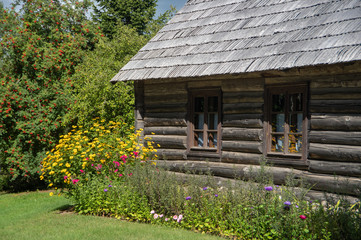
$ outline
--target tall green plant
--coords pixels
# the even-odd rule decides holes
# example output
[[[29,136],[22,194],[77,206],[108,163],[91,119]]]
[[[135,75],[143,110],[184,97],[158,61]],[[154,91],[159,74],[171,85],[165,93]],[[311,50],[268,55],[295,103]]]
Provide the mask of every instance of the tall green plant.
[[[0,74],[0,145],[1,151],[0,155],[2,172],[9,174],[10,184],[13,188],[38,186],[40,163],[44,157],[47,150],[53,147],[59,135],[65,131],[62,122],[62,117],[68,112],[73,101],[71,93],[74,83],[72,76],[75,71],[75,66],[82,62],[85,50],[92,49],[100,36],[95,26],[88,22],[85,15],[90,6],[89,1],[65,1],[23,0],[16,3],[20,5],[20,10],[16,10],[16,6],[10,10],[6,10],[0,20],[1,26],[1,46],[4,51],[2,60],[4,65]]]

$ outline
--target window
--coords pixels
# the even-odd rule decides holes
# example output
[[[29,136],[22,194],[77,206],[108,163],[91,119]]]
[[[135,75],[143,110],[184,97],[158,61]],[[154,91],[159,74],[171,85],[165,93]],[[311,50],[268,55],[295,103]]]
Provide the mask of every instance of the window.
[[[302,159],[306,159],[307,125],[307,85],[294,85],[292,86],[269,86],[267,89],[266,116],[267,120],[266,128],[266,147],[268,156],[273,155],[287,157],[293,157]]]
[[[190,94],[190,131],[189,144],[188,142],[189,149],[207,150],[214,151],[218,152],[220,139],[220,112],[221,107],[220,90],[205,90],[201,91],[192,91]]]

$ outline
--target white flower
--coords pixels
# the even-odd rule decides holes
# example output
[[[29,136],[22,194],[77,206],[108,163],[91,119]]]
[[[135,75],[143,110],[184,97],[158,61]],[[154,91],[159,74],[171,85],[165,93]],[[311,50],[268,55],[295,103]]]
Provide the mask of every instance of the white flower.
[[[180,214],[177,220],[178,223],[182,220],[183,216],[181,215]]]
[[[154,214],[155,212],[153,209],[150,213],[150,214]]]

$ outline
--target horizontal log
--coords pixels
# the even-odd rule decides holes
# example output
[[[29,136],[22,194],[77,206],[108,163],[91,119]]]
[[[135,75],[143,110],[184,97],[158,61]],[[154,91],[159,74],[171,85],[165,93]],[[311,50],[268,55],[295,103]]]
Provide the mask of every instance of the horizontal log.
[[[258,91],[260,92],[234,92],[224,93],[223,96],[223,103],[228,104],[245,102],[248,103],[263,103],[263,96],[264,92],[262,91]]]
[[[226,114],[249,113],[250,114],[259,113],[263,113],[263,103],[235,103],[233,104],[223,104],[223,113]]]
[[[197,81],[190,81],[187,83],[187,87],[190,88],[204,88],[217,87],[221,87],[222,81],[220,80],[213,80],[203,81],[199,81],[195,80]]]
[[[187,137],[185,136],[179,136],[171,135],[173,136],[167,135],[168,136],[160,135],[145,135],[146,138],[150,138],[152,140],[150,140],[152,143],[153,141],[155,146],[160,145],[159,148],[170,149],[186,149],[187,147],[187,142],[186,144]]]
[[[223,129],[222,138],[224,140],[236,140],[253,141],[257,141],[262,140],[263,130],[264,129],[257,129],[237,128],[225,128]]]
[[[187,110],[187,104],[185,103],[168,103],[166,104],[162,104],[146,105],[145,110],[146,108],[146,112],[151,113],[161,113],[180,112],[186,112]]]
[[[311,117],[311,129],[314,130],[331,130],[338,131],[336,130],[345,131],[361,131],[361,116],[359,115],[317,115],[313,114]]]
[[[320,88],[346,88],[361,87],[361,76],[358,72],[358,74],[337,75],[335,75],[323,81],[311,81],[310,83],[310,87],[311,89]]]
[[[291,179],[299,180],[302,179],[310,185],[315,190],[334,192],[356,196],[359,196],[361,187],[361,179],[357,177],[346,177],[323,174],[311,173],[307,171],[291,169],[290,168],[272,167],[267,166],[263,167],[255,165],[251,166],[246,164],[235,164],[211,162],[193,161],[173,161],[169,162],[165,161],[158,161],[156,165],[167,167],[170,171],[183,172],[188,171],[200,173],[205,173],[210,172],[216,176],[231,178],[235,178],[235,177],[246,180],[252,179],[255,174],[265,171],[273,176],[273,180],[275,184],[285,184]]]
[[[361,100],[311,100],[310,102],[310,106],[309,108],[311,113],[356,113],[361,114]]]
[[[222,82],[222,91],[225,92],[229,92],[248,91],[263,91],[264,89],[264,79],[262,78],[251,78],[247,79],[241,79],[227,80]]]
[[[309,138],[309,142],[314,143],[334,144],[347,145],[352,145],[361,146],[361,132],[355,132],[335,131],[310,131]]]
[[[148,135],[152,135],[153,133],[156,135],[180,135],[187,136],[187,127],[163,127],[157,126],[159,127],[147,127],[145,130],[145,134]]]
[[[309,153],[310,159],[328,160],[332,161],[353,162],[357,162],[361,163],[361,146],[356,146],[338,145],[324,144],[314,143],[310,143],[309,149]]]
[[[325,88],[311,89],[311,91],[310,96],[311,100],[324,100],[353,99],[361,99],[361,88],[354,87],[348,88],[344,87],[340,87],[342,88]]]
[[[262,117],[263,119],[262,114],[228,114],[223,116],[223,127],[231,127],[250,128],[262,128],[263,126]]]
[[[153,113],[145,112],[144,116],[148,118],[168,118],[173,119],[185,119],[187,115],[187,112],[185,111],[183,112],[178,112],[162,113],[161,115],[158,113]]]
[[[210,151],[204,151],[191,149],[187,154],[187,160],[198,160],[212,162],[220,162],[221,160],[220,154],[216,152]]]
[[[309,160],[309,172],[325,173],[337,175],[361,177],[361,163],[355,163],[339,162],[319,161],[313,160]]]
[[[165,95],[170,93],[175,94],[187,94],[187,90],[186,85],[185,83],[180,83],[174,82],[167,84],[166,83],[160,84],[147,84],[147,82],[145,82],[144,89],[144,95],[145,97],[154,96],[158,96]]]
[[[185,119],[167,118],[147,118],[147,116],[144,120],[144,124],[145,128],[149,127],[162,126],[178,126],[180,127],[185,126],[183,127],[187,126],[186,121]]]
[[[225,163],[229,163],[246,164],[258,164],[261,162],[263,154],[246,153],[234,152],[222,151],[222,157],[221,161]]]
[[[186,103],[188,100],[188,95],[186,94],[176,94],[170,93],[168,94],[156,96],[149,96],[145,97],[144,101],[146,105],[169,103]]]
[[[160,160],[180,160],[185,159],[186,154],[186,150],[174,149],[157,149],[157,153],[156,154]]]
[[[224,141],[226,140],[222,141],[222,150],[224,151],[237,152],[256,153],[262,153],[262,144],[261,142],[253,141]]]

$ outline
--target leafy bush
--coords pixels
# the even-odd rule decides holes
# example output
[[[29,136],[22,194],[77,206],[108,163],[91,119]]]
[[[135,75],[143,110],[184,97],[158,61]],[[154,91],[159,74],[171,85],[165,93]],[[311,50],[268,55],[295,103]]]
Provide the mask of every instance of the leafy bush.
[[[70,108],[73,100],[71,93],[73,86],[72,76],[75,71],[75,66],[81,62],[87,49],[92,49],[100,36],[99,30],[86,19],[86,11],[89,7],[89,1],[51,1],[34,0],[30,1],[15,1],[21,6],[4,11],[0,20],[0,43],[4,54],[0,54],[2,67],[0,74],[0,146],[2,150],[0,154],[0,162],[2,174],[9,175],[9,188],[13,190],[20,190],[24,188],[39,188],[40,162],[45,156],[45,152],[52,148],[58,140],[59,135],[66,131],[66,127],[62,123],[62,118]]]
[[[140,130],[133,134],[134,127],[129,127],[126,123],[114,122],[110,121],[108,124],[105,120],[97,121],[97,119],[89,129],[83,131],[82,126],[73,126],[73,129],[67,134],[60,137],[59,143],[49,152],[47,152],[47,156],[42,162],[42,170],[41,180],[45,179],[49,187],[53,187],[67,190],[66,194],[72,197],[77,198],[80,193],[83,186],[93,185],[99,182],[110,181],[123,178],[125,166],[133,165],[137,162],[144,162],[152,159],[154,150],[151,142],[147,142],[147,147],[139,142]]]

